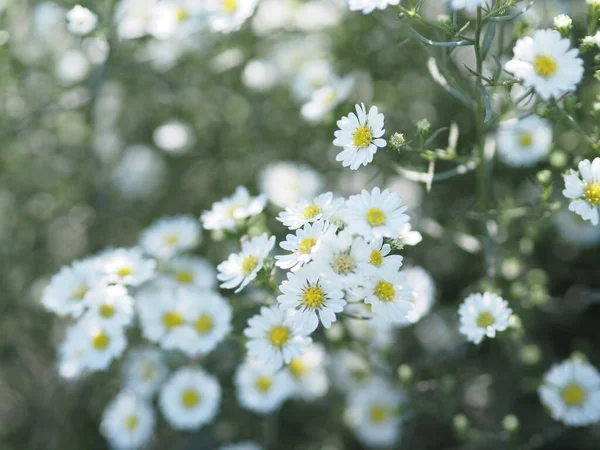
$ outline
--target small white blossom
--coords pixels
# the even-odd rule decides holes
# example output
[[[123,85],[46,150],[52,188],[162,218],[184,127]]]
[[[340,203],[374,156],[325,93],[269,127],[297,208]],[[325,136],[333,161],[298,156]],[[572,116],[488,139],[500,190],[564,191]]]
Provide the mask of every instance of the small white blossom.
[[[104,411],[102,417],[102,422],[100,428],[101,432],[115,449],[135,449],[144,447],[150,439],[155,423],[155,418],[153,409],[151,404],[145,400],[136,396],[132,393],[123,391],[114,399],[110,402]]]
[[[70,32],[76,35],[86,35],[92,32],[96,27],[98,19],[96,15],[88,9],[76,4],[69,12],[68,10],[66,17],[68,22],[67,27]]]
[[[283,371],[277,371],[271,366],[251,360],[247,360],[238,367],[234,377],[237,399],[241,406],[256,413],[265,415],[279,409],[285,400],[289,398],[292,392],[292,386],[289,378]]]
[[[263,210],[266,204],[266,197],[262,195],[253,198],[249,194],[247,190],[244,186],[239,186],[233,195],[213,204],[211,210],[203,212],[201,216],[202,223],[205,229],[210,230],[218,230],[235,231],[236,227],[236,221],[260,214]]]
[[[460,331],[471,342],[478,344],[483,340],[484,336],[492,338],[496,335],[496,332],[506,330],[509,325],[509,318],[512,313],[512,309],[508,307],[508,303],[499,296],[493,293],[486,292],[482,294],[478,293],[469,295],[460,306],[458,311],[460,318]]]
[[[311,201],[305,200],[287,208],[276,217],[281,222],[287,227],[293,230],[297,229],[308,223],[312,223],[321,220],[325,221],[331,218],[341,208],[344,203],[343,199],[334,197],[331,191],[318,196]]]
[[[146,253],[156,258],[164,260],[168,259],[177,254],[194,249],[200,243],[200,223],[192,217],[186,216],[175,216],[160,219],[142,233],[140,240],[140,245]]]
[[[548,121],[537,116],[533,115],[517,121],[506,122],[500,126],[497,137],[498,151],[500,158],[509,165],[516,167],[526,167],[531,166],[545,159],[550,151],[553,140],[553,134],[551,125]]]
[[[598,225],[600,217],[600,158],[596,157],[591,163],[588,159],[581,161],[578,166],[579,174],[575,171],[571,169],[569,174],[564,175],[565,189],[562,191],[564,196],[572,200],[569,204],[569,210],[574,212],[580,216],[585,220],[589,220],[594,226]]]

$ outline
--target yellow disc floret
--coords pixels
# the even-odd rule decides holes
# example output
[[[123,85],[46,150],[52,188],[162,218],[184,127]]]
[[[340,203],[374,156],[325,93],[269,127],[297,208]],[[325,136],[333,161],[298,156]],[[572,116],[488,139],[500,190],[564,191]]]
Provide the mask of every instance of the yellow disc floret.
[[[267,376],[261,376],[257,378],[256,377],[255,384],[256,388],[260,391],[264,393],[268,392],[270,389],[272,385],[272,381],[271,377]]]
[[[569,406],[579,406],[584,402],[586,394],[584,389],[578,384],[574,383],[570,383],[563,388],[562,393],[562,398],[565,403]]]
[[[175,311],[171,311],[164,314],[162,318],[163,324],[167,330],[169,330],[175,327],[183,325],[184,320],[181,314]]]
[[[523,147],[529,147],[531,146],[533,142],[533,138],[531,133],[527,132],[522,132],[519,137],[519,144]]]
[[[248,256],[243,259],[242,263],[242,267],[241,267],[243,276],[246,276],[250,274],[255,270],[259,263],[259,259],[254,256]]]
[[[318,309],[323,305],[326,299],[325,291],[320,286],[316,285],[312,285],[307,287],[302,294],[302,301],[304,305],[309,309],[313,310]]]
[[[209,333],[214,327],[214,321],[212,317],[206,314],[202,314],[194,323],[194,327],[199,334],[203,335]]]
[[[233,13],[237,10],[238,4],[237,0],[223,0],[222,2],[223,10],[229,14]]]
[[[358,148],[367,147],[371,143],[372,139],[372,132],[369,126],[360,126],[355,132],[353,136],[353,142],[354,146]]]
[[[110,338],[109,337],[106,333],[102,332],[97,332],[92,338],[92,345],[94,349],[101,351],[105,350],[108,346],[110,342]]]
[[[302,215],[305,220],[314,219],[317,215],[321,214],[322,211],[320,207],[316,205],[310,205],[303,209]]]
[[[556,74],[558,67],[555,59],[548,55],[540,55],[535,58],[533,63],[533,67],[537,75],[543,78],[549,78]]]
[[[116,312],[116,308],[111,304],[105,303],[100,306],[100,307],[98,311],[99,315],[105,318],[110,318],[114,316]]]
[[[590,204],[594,206],[600,206],[600,183],[592,183],[585,185],[583,195],[586,201]]]
[[[288,328],[284,326],[276,326],[271,329],[268,334],[268,338],[271,344],[276,347],[280,348],[284,346],[288,343],[290,337],[290,333]]]
[[[375,207],[371,207],[366,213],[365,217],[370,226],[376,227],[385,224],[386,217],[384,212],[380,209]]]
[[[476,321],[477,326],[481,327],[482,328],[486,328],[493,325],[495,322],[495,320],[492,314],[484,311],[479,314]]]
[[[395,296],[395,290],[392,284],[388,281],[380,280],[375,284],[374,291],[375,296],[382,302],[389,302],[393,300]]]
[[[119,277],[124,278],[128,276],[133,275],[135,271],[134,270],[132,267],[124,266],[126,267],[122,267],[117,270],[116,273]]]
[[[195,390],[191,389],[187,389],[182,393],[181,400],[184,407],[188,409],[194,408],[200,401],[200,397],[199,393]]]
[[[316,239],[314,238],[304,238],[298,245],[298,251],[302,254],[309,254],[316,243]]]
[[[174,276],[176,280],[180,283],[185,284],[190,284],[194,282],[194,276],[192,272],[190,271],[182,270],[177,272],[176,272]]]
[[[369,262],[371,264],[377,267],[381,266],[383,262],[383,256],[379,250],[372,250],[370,255]]]

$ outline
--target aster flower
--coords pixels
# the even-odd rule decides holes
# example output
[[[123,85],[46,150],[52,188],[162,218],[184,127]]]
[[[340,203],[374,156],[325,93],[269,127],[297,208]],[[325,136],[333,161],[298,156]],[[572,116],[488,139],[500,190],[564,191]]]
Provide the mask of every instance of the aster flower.
[[[108,405],[103,413],[100,429],[102,433],[108,440],[113,448],[120,449],[130,449],[141,448],[147,444],[150,438],[155,425],[154,411],[150,403],[143,399],[127,391],[123,391],[116,396]]]
[[[201,216],[202,223],[205,229],[210,230],[218,230],[235,231],[236,227],[236,222],[261,213],[266,205],[266,198],[263,194],[253,198],[249,194],[247,190],[244,186],[239,186],[233,195],[213,204],[211,210],[203,212]]]
[[[500,158],[507,164],[516,167],[527,167],[533,165],[547,157],[552,145],[553,135],[552,128],[549,122],[536,116],[529,116],[518,121],[506,122],[500,126],[497,137],[498,151]]]
[[[564,176],[565,186],[563,193],[564,196],[572,200],[569,204],[569,210],[574,212],[580,216],[585,220],[589,220],[594,226],[598,226],[600,215],[599,211],[600,205],[600,158],[596,158],[591,162],[585,159],[578,164],[579,174],[571,169],[569,174]]]
[[[327,192],[318,196],[311,201],[305,200],[287,208],[276,217],[281,222],[287,227],[293,230],[300,228],[306,224],[322,220],[326,221],[332,217],[339,209],[343,205],[344,200],[340,198],[336,198],[331,192]]]
[[[80,353],[78,361],[81,367],[93,370],[106,370],[114,359],[120,357],[123,353],[127,344],[123,329],[120,327],[108,327],[96,321],[90,320],[83,320],[72,326],[67,335],[67,340],[73,342],[68,345],[76,345]]]
[[[503,331],[507,329],[509,324],[509,318],[512,313],[512,309],[508,307],[508,303],[499,296],[493,293],[486,292],[482,294],[478,293],[469,295],[460,306],[458,311],[460,318],[460,332],[471,342],[478,344],[483,340],[484,336],[494,337],[498,331]]]
[[[193,255],[182,255],[174,257],[167,262],[165,266],[165,270],[166,276],[178,285],[182,287],[192,287],[204,290],[211,289],[215,287],[217,280],[216,275],[216,271],[212,264],[204,258]]]
[[[365,281],[362,291],[364,296],[364,302],[370,306],[375,317],[380,317],[389,322],[396,323],[404,323],[411,312],[414,308],[414,291],[406,286],[405,280],[402,273],[392,269],[379,269]]]
[[[368,244],[364,239],[360,238],[354,241],[353,247],[355,251],[359,266],[358,271],[361,273],[372,273],[379,269],[386,269],[398,271],[401,267],[403,263],[403,257],[399,255],[391,255],[391,246],[383,241],[383,238],[378,238],[371,240]]]
[[[322,244],[335,234],[335,227],[324,221],[316,221],[318,222],[308,223],[301,228],[297,230],[295,235],[289,234],[286,236],[286,240],[280,243],[281,248],[292,253],[289,254],[275,256],[277,266],[283,269],[287,269],[294,271],[298,269],[313,259],[313,255],[317,253]]]
[[[132,322],[134,313],[133,306],[133,299],[129,296],[126,288],[120,285],[112,285],[94,288],[88,295],[89,308],[84,317],[86,319],[91,319],[108,327],[122,327],[127,326]]]
[[[360,245],[364,242],[361,237],[355,237],[349,232],[344,230],[337,234],[330,234],[324,239],[322,245],[315,251],[313,267],[317,270],[331,283],[344,288],[346,290],[360,284],[363,280],[365,274],[361,273],[359,265],[361,260],[359,254]]]
[[[234,381],[236,388],[237,399],[241,406],[254,412],[260,414],[268,414],[280,408],[284,401],[290,397],[292,390],[290,380],[282,370],[278,372],[271,366],[252,360],[248,360],[239,366],[234,376]]]
[[[106,251],[99,257],[99,261],[102,267],[107,282],[133,286],[137,286],[149,280],[154,276],[156,263],[144,256],[139,248],[132,248],[130,249],[122,248]]]
[[[200,223],[196,220],[188,216],[175,216],[160,219],[142,233],[140,241],[140,245],[146,253],[156,258],[166,260],[179,253],[189,251],[195,248],[200,242]]]
[[[96,27],[98,19],[96,15],[88,9],[76,4],[72,9],[67,12],[66,17],[68,22],[67,25],[67,29],[73,34],[82,36],[91,33]]]
[[[142,397],[147,398],[153,396],[160,386],[168,373],[168,369],[165,363],[163,355],[159,349],[148,347],[143,347],[132,350],[128,353],[122,368],[122,372],[124,381],[124,387],[128,390]]]
[[[310,401],[323,396],[327,393],[329,386],[329,382],[327,374],[325,370],[325,363],[327,359],[327,355],[323,346],[319,344],[312,344],[305,349],[301,356],[293,357],[286,367],[286,371],[289,375],[293,386],[293,396]]]
[[[320,191],[323,184],[323,179],[318,173],[306,165],[289,162],[280,162],[267,165],[261,172],[259,178],[261,190],[266,196],[270,202],[279,207],[284,208],[305,200],[310,200]]]

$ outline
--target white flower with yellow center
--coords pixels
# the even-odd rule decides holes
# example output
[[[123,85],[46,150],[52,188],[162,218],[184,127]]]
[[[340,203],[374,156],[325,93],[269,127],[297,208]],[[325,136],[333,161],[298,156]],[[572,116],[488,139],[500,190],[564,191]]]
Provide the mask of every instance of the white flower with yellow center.
[[[327,355],[323,346],[319,344],[312,344],[306,348],[301,356],[293,357],[286,367],[286,370],[289,375],[293,388],[293,396],[299,398],[307,400],[312,400],[322,397],[327,393],[329,386],[329,382],[325,367]]]
[[[278,162],[266,166],[262,171],[259,178],[259,183],[261,187],[261,191],[266,195],[270,202],[279,207],[284,208],[293,205],[298,202],[312,199],[320,191],[323,184],[323,179],[316,171],[306,165],[300,164],[293,162]]]
[[[67,21],[67,28],[72,34],[84,36],[93,31],[96,27],[98,19],[97,16],[88,9],[76,4],[71,10],[69,10],[66,15]]]
[[[117,395],[107,406],[103,413],[100,429],[102,433],[109,442],[111,447],[117,449],[134,449],[144,447],[150,439],[155,423],[155,418],[154,411],[150,403],[130,392],[124,391]]]
[[[356,105],[356,114],[351,113],[347,116],[342,117],[337,123],[339,130],[335,131],[335,137],[333,144],[344,149],[336,156],[336,161],[341,161],[344,167],[349,167],[353,170],[357,170],[361,165],[365,166],[374,160],[373,158],[378,149],[386,146],[386,141],[381,137],[385,134],[384,125],[384,115],[378,112],[378,108],[373,105],[367,113],[364,104]]]
[[[314,91],[309,101],[301,106],[301,115],[304,120],[311,123],[319,122],[328,116],[339,104],[347,99],[350,95],[355,82],[355,76],[349,75],[342,78],[335,78],[326,85]]]
[[[333,235],[335,234],[335,227],[324,221],[319,221],[312,223],[307,223],[301,228],[297,230],[295,235],[289,234],[286,236],[286,240],[280,243],[281,248],[290,252],[289,254],[275,256],[276,262],[276,266],[293,271],[297,270],[305,264],[311,261],[323,243]]]
[[[159,396],[159,404],[161,412],[167,421],[173,428],[185,430],[196,430],[211,422],[218,412],[221,399],[221,389],[217,379],[198,368],[182,368],[173,374],[165,383],[161,389]]]
[[[123,353],[127,344],[123,329],[119,327],[107,327],[95,321],[82,320],[72,327],[67,337],[81,342],[81,355],[79,361],[82,368],[86,368],[92,370],[106,370],[114,359],[120,357]]]
[[[505,64],[505,70],[521,80],[525,87],[532,88],[542,99],[547,100],[553,97],[557,98],[568,92],[574,91],[581,80],[584,72],[582,59],[578,57],[578,49],[569,50],[570,44],[569,39],[563,39],[557,30],[536,30],[532,37],[526,37],[517,41],[514,51],[514,58]]]
[[[152,11],[152,17],[148,25],[148,30],[151,35],[158,39],[164,40],[169,38],[182,39],[201,29],[202,23],[200,19],[200,15],[202,11],[201,4],[194,0],[161,0]]]
[[[484,336],[492,338],[496,335],[496,332],[506,330],[509,325],[509,318],[513,312],[508,306],[509,303],[496,294],[487,292],[485,294],[477,293],[469,295],[460,306],[458,311],[460,318],[460,327],[459,331],[466,336],[468,341],[478,344],[483,340]]]
[[[406,322],[408,316],[414,308],[414,297],[415,293],[406,284],[403,274],[393,269],[379,269],[366,280],[363,287],[364,302],[370,306],[375,318],[379,317],[391,323],[402,323]]]
[[[260,313],[248,319],[248,326],[244,331],[244,335],[250,339],[246,344],[249,356],[278,370],[284,363],[289,364],[292,359],[301,355],[304,349],[312,340],[300,331],[296,324],[290,321],[286,311],[281,310],[278,306],[261,307]]]
[[[213,30],[223,33],[229,33],[239,30],[245,21],[254,13],[258,0],[207,0],[206,6],[209,16],[210,25]]]
[[[332,217],[344,204],[344,200],[340,198],[336,198],[331,192],[327,192],[318,196],[311,201],[304,200],[292,206],[288,207],[278,215],[277,219],[287,227],[293,230],[300,228],[306,224],[322,220],[326,221]]]
[[[214,288],[217,282],[216,271],[212,264],[203,257],[188,255],[184,255],[174,257],[168,261],[165,267],[165,271],[168,277],[174,281],[178,285],[182,287],[193,287],[206,290]]]
[[[323,244],[315,251],[313,266],[317,270],[330,282],[347,290],[358,285],[363,281],[365,274],[360,271],[360,259],[358,250],[363,238],[356,237],[344,230],[337,234],[330,234],[323,240]]]
[[[343,212],[343,221],[348,224],[347,228],[350,232],[358,234],[362,236],[368,241],[376,238],[385,237],[396,238],[399,236],[402,226],[410,220],[409,216],[405,214],[407,207],[402,205],[401,201],[397,194],[387,189],[381,192],[378,187],[374,187],[370,193],[364,189],[360,194],[351,196],[346,202],[345,208]]]
[[[217,276],[218,280],[222,281],[221,288],[228,289],[236,288],[235,293],[240,291],[254,279],[262,268],[265,260],[275,245],[275,236],[269,237],[265,232],[262,235],[243,241],[241,245],[241,253],[231,254],[228,259],[217,266],[218,273]]]
[[[351,392],[348,398],[348,404],[346,416],[349,425],[360,440],[369,447],[382,448],[392,448],[400,436],[401,430],[402,408],[407,400],[405,394],[399,389],[393,387],[383,380],[376,378],[371,380],[361,389]]]
[[[376,9],[382,10],[386,8],[391,5],[398,5],[400,2],[400,0],[348,0],[349,7],[351,11],[362,11],[363,14],[368,14],[372,13]]]
[[[371,240],[368,244],[364,239],[360,238],[355,240],[353,247],[355,250],[358,261],[358,269],[359,273],[368,274],[373,273],[379,269],[397,271],[402,267],[403,261],[403,257],[399,255],[390,255],[391,249],[389,244],[384,243],[383,238],[378,238]]]
[[[145,257],[139,248],[120,248],[105,252],[98,258],[105,274],[107,282],[133,286],[137,286],[149,280],[154,276],[156,263],[152,260]]]
[[[529,167],[545,159],[551,149],[553,137],[552,127],[548,121],[537,116],[533,115],[517,121],[506,122],[500,126],[497,136],[498,150],[499,156],[506,164],[516,167]]]
[[[134,313],[133,306],[133,299],[129,296],[126,287],[119,285],[111,285],[94,288],[89,295],[89,307],[84,317],[86,319],[91,319],[107,327],[121,327],[128,326],[132,322]]]
[[[245,186],[239,186],[231,197],[227,197],[213,204],[211,210],[202,212],[201,219],[204,228],[208,230],[216,230],[235,231],[237,227],[237,222],[261,213],[266,205],[266,198],[263,194],[256,197],[251,197]]]
[[[336,321],[336,313],[341,313],[346,303],[343,290],[328,281],[319,270],[309,265],[293,273],[288,271],[287,279],[282,282],[280,288],[282,294],[276,298],[283,310],[295,312],[290,317],[300,328],[306,334],[313,333],[320,321],[325,328],[330,328],[332,323]]]
[[[585,159],[578,164],[579,176],[576,171],[571,169],[569,174],[564,176],[565,188],[562,195],[572,200],[569,204],[569,210],[574,212],[580,216],[585,220],[591,221],[592,225],[597,226],[599,222],[600,214],[600,158],[596,158],[591,162]]]
[[[596,368],[587,362],[573,361],[568,360],[554,366],[545,374],[543,383],[538,390],[542,402],[550,411],[552,417],[568,426],[587,426],[600,421],[600,373]]]
[[[268,414],[280,408],[284,401],[290,397],[292,391],[292,387],[289,379],[283,371],[277,371],[271,366],[252,360],[247,360],[238,367],[234,377],[234,381],[236,388],[236,393],[239,404],[243,407],[259,414]]]
[[[201,233],[200,223],[195,219],[189,216],[175,216],[160,219],[151,226],[142,232],[140,240],[140,245],[145,252],[151,256],[163,260],[167,260],[177,254],[192,250],[197,247],[200,241]]]
[[[327,59],[311,59],[303,64],[300,68],[298,72],[294,77],[291,85],[292,91],[297,100],[302,101],[309,100],[314,92],[318,89],[323,87],[334,81],[337,77],[331,62]]]
[[[132,350],[128,353],[124,364],[122,368],[124,383],[124,387],[128,390],[144,398],[148,398],[154,395],[162,383],[168,373],[168,369],[164,361],[163,353],[158,349],[149,347],[144,347]]]

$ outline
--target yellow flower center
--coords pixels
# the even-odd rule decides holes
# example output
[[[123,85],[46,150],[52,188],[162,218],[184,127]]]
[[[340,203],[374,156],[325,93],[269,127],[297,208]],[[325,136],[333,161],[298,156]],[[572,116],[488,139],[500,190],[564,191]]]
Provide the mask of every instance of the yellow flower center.
[[[137,416],[132,414],[133,415],[130,415],[126,418],[125,423],[126,428],[130,431],[132,431],[137,428],[138,424],[138,420]]]
[[[378,208],[374,207],[368,210],[365,217],[367,221],[371,226],[375,227],[380,226],[384,224],[386,219],[384,212]]]
[[[89,290],[89,288],[85,285],[80,285],[73,290],[71,295],[71,299],[75,301],[81,301],[85,296]]]
[[[308,206],[303,210],[302,215],[305,220],[313,219],[314,218],[322,212],[321,208],[319,206],[315,205],[311,205],[309,206]]]
[[[352,256],[346,253],[338,253],[331,262],[331,266],[335,273],[342,275],[346,275],[352,272],[356,269],[356,264]]]
[[[554,58],[550,56],[546,55],[541,55],[536,57],[533,63],[533,67],[535,71],[540,77],[545,78],[549,78],[553,76],[557,71],[558,67],[556,62]]]
[[[192,272],[190,271],[183,270],[176,272],[174,276],[177,282],[184,284],[190,284],[194,282],[194,276]]]
[[[106,304],[106,303],[101,305],[98,311],[99,315],[105,318],[110,318],[114,316],[116,312],[116,308],[111,304]]]
[[[389,302],[393,300],[395,295],[395,290],[392,283],[383,280],[379,280],[376,284],[374,288],[374,293],[380,301],[385,302]]]
[[[360,148],[368,146],[371,142],[372,138],[372,133],[370,127],[366,126],[360,126],[355,132],[353,136],[353,142],[354,146]]]
[[[175,17],[177,22],[180,23],[181,23],[189,19],[189,13],[183,8],[179,8],[177,12]]]
[[[478,316],[476,322],[477,326],[481,327],[482,328],[486,328],[494,324],[495,320],[492,314],[488,312],[481,312]]]
[[[600,206],[600,183],[589,183],[584,188],[584,197],[587,202],[594,206]]]
[[[173,234],[169,234],[165,236],[164,235],[163,241],[165,245],[170,246],[176,245],[179,239],[179,238],[177,235]]]
[[[265,376],[261,376],[257,378],[256,377],[255,384],[256,388],[260,391],[264,393],[268,392],[270,389],[272,385],[272,381],[271,377]]]
[[[519,142],[522,147],[529,147],[531,146],[533,142],[533,138],[531,133],[527,132],[522,132],[519,137]]]
[[[302,301],[305,306],[309,309],[313,310],[318,309],[322,306],[326,299],[326,296],[324,291],[320,286],[316,285],[312,285],[305,289],[302,295]]]
[[[381,266],[383,262],[383,257],[380,251],[378,250],[372,250],[371,255],[370,253],[369,263],[377,267]]]
[[[305,238],[299,243],[298,248],[299,252],[302,254],[309,254],[316,243],[316,239],[314,238]]]
[[[244,276],[246,276],[250,274],[255,270],[258,265],[259,261],[257,260],[259,259],[254,256],[247,256],[249,257],[245,257],[242,263],[242,272]]]
[[[214,327],[214,322],[212,317],[203,313],[194,323],[194,326],[197,332],[202,335],[209,333]]]
[[[277,326],[272,328],[269,332],[268,337],[271,344],[276,347],[280,348],[284,346],[288,343],[290,337],[290,333],[288,328],[284,326]]]
[[[566,386],[562,391],[562,398],[565,403],[569,406],[579,406],[584,402],[586,394],[585,390],[579,385],[575,383],[571,383]]]
[[[126,266],[127,267],[122,267],[117,270],[116,273],[119,277],[124,278],[135,273],[134,269]]]
[[[305,364],[304,364],[300,358],[292,358],[288,366],[290,371],[294,377],[299,378],[303,376],[307,369]]]
[[[175,327],[183,325],[184,321],[182,315],[174,311],[170,311],[163,315],[162,321],[166,329],[169,330]]]
[[[235,12],[236,11],[238,6],[237,4],[237,0],[223,0],[222,2],[222,6],[224,11],[230,14]]]
[[[187,389],[182,393],[181,400],[184,407],[188,409],[194,408],[200,401],[200,397],[199,393],[195,390],[191,389]]]
[[[105,350],[108,346],[110,342],[110,337],[109,339],[108,335],[103,332],[99,332],[92,337],[92,345],[94,349],[101,351]]]
[[[379,423],[383,422],[388,418],[389,414],[389,412],[387,408],[383,406],[375,405],[370,408],[370,417],[372,422]]]

